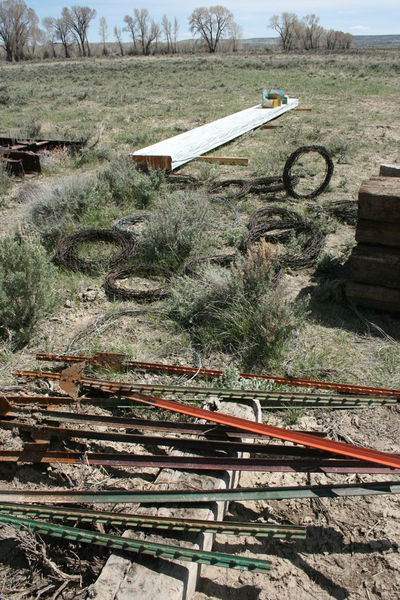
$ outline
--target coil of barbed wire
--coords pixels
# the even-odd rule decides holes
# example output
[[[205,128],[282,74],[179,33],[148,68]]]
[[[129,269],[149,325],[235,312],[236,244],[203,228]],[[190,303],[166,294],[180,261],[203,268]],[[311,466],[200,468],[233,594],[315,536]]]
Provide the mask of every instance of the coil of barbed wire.
[[[130,229],[129,230],[129,226],[133,226],[144,221],[148,221],[152,213],[139,213],[135,214],[127,215],[118,219],[114,221],[112,225],[112,229],[125,233],[126,232],[133,234],[136,233]]]
[[[152,301],[160,299],[166,296],[168,292],[169,283],[164,284],[154,289],[142,290],[134,289],[119,285],[117,282],[132,275],[141,275],[146,274],[146,276],[162,278],[168,281],[174,276],[172,272],[164,268],[155,265],[145,264],[139,265],[126,265],[118,268],[110,272],[107,276],[103,285],[107,295],[113,299],[130,300],[141,300]]]
[[[309,267],[315,264],[323,248],[325,236],[321,229],[314,226],[310,219],[295,211],[278,206],[268,206],[261,209],[252,214],[248,225],[249,233],[241,240],[240,251],[245,252],[262,238],[267,242],[272,244],[289,242],[295,235],[301,250],[292,252],[288,249],[280,253],[276,259],[281,265],[294,269]]]
[[[105,269],[113,266],[117,266],[133,255],[135,246],[134,242],[134,238],[130,233],[104,229],[89,229],[76,232],[62,239],[57,245],[53,259],[54,263],[60,266],[63,266],[75,271],[80,271],[92,274],[98,273]],[[101,257],[97,259],[91,259],[78,256],[78,245],[89,242],[104,242],[119,245],[119,250],[107,257]]]

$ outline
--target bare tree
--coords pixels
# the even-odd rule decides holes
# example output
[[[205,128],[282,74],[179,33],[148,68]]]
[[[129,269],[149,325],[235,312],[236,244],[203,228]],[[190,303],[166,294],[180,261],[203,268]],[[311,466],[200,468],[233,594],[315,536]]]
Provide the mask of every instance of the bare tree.
[[[161,22],[163,32],[167,46],[167,53],[170,53],[172,49],[172,24],[168,19],[166,15],[164,13],[162,20],[162,24]]]
[[[344,49],[349,49],[352,47],[354,40],[353,35],[349,33],[345,33],[341,32],[343,37],[343,42],[342,40],[343,48]]]
[[[219,42],[224,36],[225,32],[227,32],[234,19],[233,14],[225,7],[219,5],[215,6],[196,8],[189,17],[189,23],[190,29],[193,34],[199,34],[206,44],[210,53],[215,53]]]
[[[319,17],[314,14],[307,15],[300,21],[295,13],[283,13],[280,15],[274,15],[269,22],[269,27],[275,30],[279,35],[281,48],[285,51],[298,49],[313,50],[323,47],[330,49],[347,49],[351,47],[353,40],[353,35],[331,29],[327,31],[319,24]]]
[[[173,53],[176,53],[177,51],[177,37],[179,29],[179,24],[177,19],[175,16],[174,20],[173,33]]]
[[[345,50],[351,48],[353,41],[353,36],[347,32],[347,34],[341,31],[331,29],[326,32],[325,40],[326,38],[326,48],[330,50]]]
[[[29,8],[28,10],[30,23],[28,41],[30,42],[29,47],[30,45],[30,52],[31,56],[35,56],[36,50],[37,45],[44,43],[45,39],[46,39],[44,31],[39,28],[39,19],[33,9]]]
[[[27,7],[26,3],[22,0],[5,0],[0,2],[0,39],[5,50],[7,61],[20,61],[23,57],[29,41],[35,34],[33,30],[38,25],[38,19],[34,10]]]
[[[157,53],[160,39],[162,33],[161,28],[159,24],[153,21],[152,20],[151,28],[151,32],[152,32],[154,36],[154,40],[155,50]]]
[[[49,46],[52,54],[52,58],[56,57],[55,43],[56,39],[55,18],[53,17],[46,17],[42,19],[42,24],[45,29],[46,33],[46,39]]]
[[[337,33],[339,33],[335,30],[331,29],[326,32],[325,39],[326,47],[328,50],[332,50],[336,49],[337,45]]]
[[[69,48],[72,42],[71,34],[68,23],[64,18],[65,17],[61,17],[55,20],[55,29],[56,39],[60,41],[63,47],[64,51],[65,58],[70,58]]]
[[[113,29],[114,35],[114,36],[119,45],[120,51],[121,56],[124,56],[124,51],[122,41],[122,30],[116,26],[114,26],[114,31]]]
[[[106,55],[107,53],[106,41],[108,28],[107,27],[107,23],[105,17],[101,17],[99,23],[99,33],[103,46],[103,55]]]
[[[136,20],[129,15],[126,15],[123,20],[127,24],[123,31],[126,31],[130,33],[132,38],[133,45],[133,49],[136,54],[137,50],[137,38],[138,34],[137,29],[137,25]]]
[[[293,50],[297,44],[299,36],[299,23],[297,15],[285,12],[280,15],[275,15],[270,18],[269,24],[269,28],[273,29],[279,34],[281,48],[285,51]]]
[[[147,9],[140,9],[135,8],[134,10],[135,20],[137,25],[138,37],[141,47],[143,55],[149,55],[152,43],[159,37],[160,33],[160,29],[159,25],[152,20],[150,21],[149,13]]]
[[[304,27],[304,48],[307,50],[312,50],[317,49],[320,45],[324,33],[324,29],[319,25],[319,18],[315,14],[311,14],[306,16],[302,20]]]
[[[90,48],[87,36],[87,32],[91,21],[96,17],[96,10],[85,6],[72,6],[69,10],[66,6],[62,10],[62,15],[72,34],[77,42],[80,53],[83,56],[90,56]]]
[[[243,37],[243,31],[241,26],[235,22],[232,22],[229,27],[229,36],[232,43],[232,52],[236,52],[240,49],[241,45],[242,35]]]

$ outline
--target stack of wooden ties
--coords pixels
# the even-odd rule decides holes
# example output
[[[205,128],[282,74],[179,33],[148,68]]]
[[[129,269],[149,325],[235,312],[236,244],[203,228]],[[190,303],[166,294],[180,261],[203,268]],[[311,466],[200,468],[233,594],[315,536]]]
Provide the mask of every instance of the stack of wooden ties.
[[[381,165],[380,175],[363,182],[360,189],[358,199],[358,220],[356,228],[356,240],[358,244],[353,250],[350,260],[349,280],[346,285],[346,295],[354,304],[375,309],[393,312],[400,312],[400,166],[394,165]]]

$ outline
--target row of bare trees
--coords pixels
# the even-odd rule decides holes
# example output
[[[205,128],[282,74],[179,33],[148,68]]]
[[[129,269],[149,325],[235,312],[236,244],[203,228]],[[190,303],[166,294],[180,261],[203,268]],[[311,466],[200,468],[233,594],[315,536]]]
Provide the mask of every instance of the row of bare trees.
[[[73,41],[77,44],[79,56],[90,56],[91,52],[88,37],[88,30],[90,23],[96,16],[96,10],[85,6],[72,6],[71,8],[63,7],[60,18],[48,17],[42,20],[46,33],[45,38],[51,49],[54,58],[56,54],[55,46],[57,42],[61,43],[66,58],[70,58],[70,48]]]
[[[16,61],[34,55],[36,44],[46,45],[48,49],[47,54],[53,57],[57,57],[57,48],[61,47],[66,58],[70,58],[74,45],[80,56],[91,56],[91,51],[88,36],[88,29],[96,14],[95,10],[86,6],[63,7],[60,17],[45,17],[42,23],[44,31],[38,28],[39,20],[32,8],[28,8],[24,0],[0,0],[0,39],[3,43],[7,60]],[[135,8],[132,15],[125,15],[122,28],[115,26],[113,32],[120,54],[124,56],[125,48],[122,39],[124,32],[128,33],[133,42],[129,53],[147,55],[156,52],[176,53],[178,49],[178,38],[179,24],[175,17],[172,22],[165,14],[160,24],[151,18],[148,10]],[[225,7],[216,4],[216,6],[196,8],[189,17],[189,27],[193,34],[199,36],[204,46],[212,53],[216,52],[221,40],[228,36],[232,41],[231,49],[237,50],[241,36],[241,28],[234,20],[233,14]],[[99,35],[101,40],[103,55],[108,53],[107,43],[108,29],[106,19],[102,16],[99,21]]]
[[[35,46],[40,39],[39,19],[33,9],[27,7],[24,1],[5,1],[0,3],[0,40],[5,51],[7,60],[12,61],[17,61],[24,58],[26,49],[28,43]]]
[[[96,14],[95,10],[85,6],[74,6],[70,8],[63,8],[60,18],[47,17],[43,21],[44,31],[39,28],[39,20],[34,10],[28,7],[23,0],[2,0],[0,4],[0,39],[8,61],[18,61],[30,56],[34,56],[37,45],[48,44],[54,57],[56,56],[55,44],[61,44],[64,50],[65,57],[69,57],[72,43],[77,44],[79,54],[83,56],[90,56],[90,47],[87,34],[90,22],[95,18]]]
[[[280,15],[276,15],[272,16],[269,22],[269,27],[278,32],[280,45],[283,51],[302,50],[314,50],[324,48],[331,50],[339,50],[348,49],[352,46],[353,38],[351,34],[331,29],[326,31],[320,24],[319,17],[314,14],[307,15],[300,20],[296,14],[285,12]]]
[[[130,34],[133,46],[133,52],[138,54],[149,55],[151,51],[154,43],[157,47],[162,36],[166,46],[166,53],[175,53],[177,50],[177,38],[179,27],[176,17],[173,22],[169,21],[165,14],[160,25],[151,18],[148,10],[135,8],[133,15],[125,15],[124,19],[125,27],[121,30],[114,26],[114,35],[119,44],[121,54],[123,54],[123,47],[121,41],[122,31],[126,31]]]
[[[57,48],[61,47],[65,57],[70,58],[73,47],[77,48],[79,56],[91,56],[91,51],[88,36],[89,26],[96,16],[96,10],[86,6],[63,7],[60,17],[47,17],[42,20],[44,31],[39,28],[39,20],[34,10],[26,5],[25,0],[0,0],[0,39],[8,61],[17,61],[30,56],[34,56],[37,45],[47,46],[50,56],[57,57]],[[176,53],[178,49],[178,38],[179,24],[175,17],[172,22],[164,15],[160,24],[151,18],[148,10],[135,8],[132,15],[125,15],[123,19],[123,27],[114,26],[113,33],[121,55],[125,54],[125,48],[122,38],[124,32],[128,33],[132,42],[131,53],[147,55],[157,52]],[[352,45],[353,37],[340,31],[326,30],[320,26],[318,17],[314,14],[308,15],[301,20],[293,13],[286,13],[272,16],[268,25],[278,33],[281,48],[285,51],[296,50],[326,48],[330,50],[347,49]],[[241,27],[235,22],[233,14],[225,6],[218,5],[209,7],[201,7],[193,10],[188,20],[191,33],[201,39],[200,47],[204,47],[211,53],[216,52],[224,38],[229,38],[231,50],[235,51],[239,49],[242,32]],[[108,29],[106,19],[102,16],[99,21],[99,31],[103,55],[108,53],[107,43]]]

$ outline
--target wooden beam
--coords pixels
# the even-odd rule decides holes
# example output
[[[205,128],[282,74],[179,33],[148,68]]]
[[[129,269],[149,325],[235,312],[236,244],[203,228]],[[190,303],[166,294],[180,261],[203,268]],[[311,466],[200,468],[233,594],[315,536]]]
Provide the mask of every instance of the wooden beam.
[[[398,164],[381,164],[380,167],[380,171],[379,175],[381,176],[396,177],[400,177],[400,165]]]
[[[249,162],[249,158],[236,157],[214,156],[200,156],[194,160],[198,161],[212,163],[222,164],[229,165],[236,165],[247,166]]]
[[[313,109],[311,108],[296,108],[293,110],[297,111],[306,112],[312,112]]]
[[[131,155],[133,160],[139,165],[143,167],[149,167],[154,169],[172,170],[172,165],[171,156],[143,155]]]
[[[363,219],[394,224],[400,227],[400,178],[396,177],[374,177],[370,179],[362,182],[358,196],[358,220]]]
[[[355,282],[351,281],[347,281],[346,286],[346,297],[356,305],[357,305],[384,311],[399,313],[400,311],[400,290],[386,287]]]
[[[247,132],[251,131],[293,109],[298,105],[298,100],[290,98],[288,103],[279,107],[270,109],[264,109],[259,105],[241,111],[165,140],[134,152],[132,156],[136,161],[138,156],[147,157],[168,157],[171,161],[171,170],[175,169],[233,140]],[[159,168],[160,161],[156,160],[156,168]],[[145,158],[145,164],[148,164],[149,159]]]

